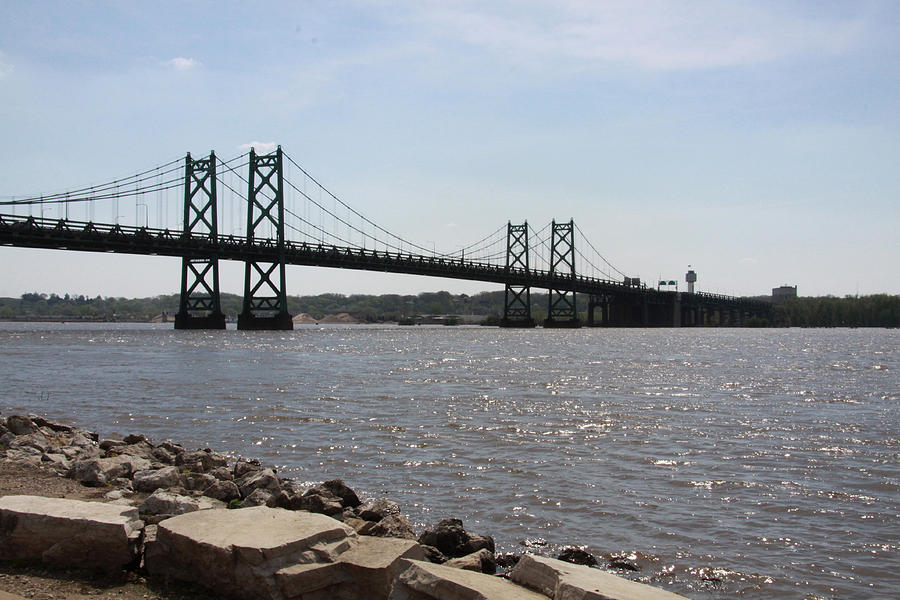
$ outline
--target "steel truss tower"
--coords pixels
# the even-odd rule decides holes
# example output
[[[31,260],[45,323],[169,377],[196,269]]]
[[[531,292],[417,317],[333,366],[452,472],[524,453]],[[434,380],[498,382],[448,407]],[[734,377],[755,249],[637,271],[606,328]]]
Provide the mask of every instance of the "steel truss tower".
[[[250,149],[247,226],[246,235],[248,247],[252,247],[258,230],[267,232],[270,239],[274,233],[278,258],[275,262],[256,261],[249,257],[245,260],[245,278],[243,308],[238,320],[238,330],[293,330],[292,318],[287,309],[285,284],[284,223],[284,209],[282,151],[280,145],[274,153],[257,156],[254,149]]]
[[[209,158],[193,160],[188,152],[185,161],[184,211],[183,236],[188,237],[205,236],[209,243],[209,252],[200,256],[184,257],[182,261],[182,274],[179,310],[175,317],[175,329],[225,329],[225,316],[221,310],[219,280],[218,257],[216,253],[218,224],[217,219],[216,166],[215,153],[211,152]]]
[[[505,297],[504,314],[501,323],[501,327],[535,327],[535,322],[531,315],[530,287],[526,285],[515,285],[507,283],[505,287]],[[519,270],[525,278],[530,277],[529,263],[528,226],[526,221],[523,225],[514,225],[508,223],[506,263],[506,269],[507,275],[513,270]]]
[[[564,277],[568,279],[570,283],[566,288],[549,288],[549,297],[548,316],[544,323],[544,328],[576,328],[581,326],[578,316],[576,302],[576,294],[574,288],[576,275],[575,270],[574,223],[573,219],[566,223],[557,223],[554,219],[552,223],[550,269],[551,278]]]

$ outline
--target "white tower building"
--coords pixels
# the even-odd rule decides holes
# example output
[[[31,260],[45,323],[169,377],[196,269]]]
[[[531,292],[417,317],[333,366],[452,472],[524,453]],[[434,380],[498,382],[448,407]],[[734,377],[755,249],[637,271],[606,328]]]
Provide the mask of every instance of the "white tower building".
[[[686,281],[688,285],[688,293],[694,293],[694,285],[697,280],[697,275],[694,270],[692,270],[689,264],[689,269],[686,275]]]

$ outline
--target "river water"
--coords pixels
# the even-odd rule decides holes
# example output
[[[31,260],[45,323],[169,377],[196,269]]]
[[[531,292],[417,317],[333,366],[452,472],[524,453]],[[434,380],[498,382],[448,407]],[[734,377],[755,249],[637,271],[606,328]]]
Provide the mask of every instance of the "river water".
[[[898,598],[900,588],[900,330],[701,329],[515,330],[470,327],[304,326],[290,332],[174,332],[169,325],[57,324],[1,323],[0,330],[1,413],[35,412],[91,429],[105,437],[133,432],[258,459],[278,466],[282,475],[310,483],[340,476],[365,497],[386,496],[398,502],[418,529],[445,517],[460,517],[469,531],[494,535],[500,551],[532,551],[555,556],[562,545],[579,545],[598,556],[623,555],[641,570],[622,574],[695,598]]]

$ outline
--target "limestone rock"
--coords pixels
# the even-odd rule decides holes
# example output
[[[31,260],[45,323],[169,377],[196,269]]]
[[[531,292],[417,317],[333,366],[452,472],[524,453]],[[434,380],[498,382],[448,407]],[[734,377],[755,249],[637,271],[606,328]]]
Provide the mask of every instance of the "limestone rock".
[[[183,446],[174,443],[168,440],[166,440],[157,446],[157,447],[166,451],[173,456],[179,455],[185,451]]]
[[[17,436],[30,434],[38,431],[38,427],[27,417],[16,415],[12,415],[7,418],[6,423],[7,429]]]
[[[42,452],[48,452],[52,448],[52,444],[43,434],[37,431],[31,433],[18,435],[15,439],[9,443],[9,448],[17,448],[28,447],[36,449]]]
[[[425,553],[425,559],[430,562],[437,564],[443,564],[447,562],[448,558],[436,548],[432,546],[424,545],[419,544],[423,549]]]
[[[71,434],[76,430],[70,426],[53,422],[45,418],[35,415],[29,415],[30,420],[39,428],[45,428],[55,432]]]
[[[147,492],[152,492],[160,488],[168,488],[180,486],[182,482],[180,473],[177,467],[171,466],[156,470],[146,470],[135,472],[133,478],[133,486],[136,491]]]
[[[194,512],[169,519],[159,524],[156,542],[148,546],[145,559],[149,574],[197,583],[219,596],[265,600],[281,597],[275,573],[289,566],[334,562],[338,557],[359,543],[352,529],[326,516],[259,506],[238,510],[215,510]]]
[[[367,535],[380,537],[399,538],[403,539],[416,540],[416,534],[407,518],[399,514],[389,515],[377,523],[368,530]]]
[[[267,490],[259,489],[255,489],[250,495],[243,498],[241,505],[245,507],[267,506],[268,503],[273,494]]]
[[[185,473],[182,477],[184,487],[188,490],[204,491],[218,480],[211,475],[204,473],[191,473]]]
[[[64,454],[54,453],[46,453],[41,456],[43,462],[49,463],[52,468],[61,474],[67,473],[71,468],[71,463]]]
[[[276,583],[281,594],[278,598],[304,600],[308,598],[327,600],[334,598],[344,598],[348,595],[344,590],[345,586],[351,583],[349,575],[340,563],[325,563],[318,562],[293,565],[280,570],[275,573]]]
[[[259,471],[250,472],[236,482],[240,490],[243,497],[247,497],[255,490],[264,490],[274,494],[281,490],[281,484],[278,478],[272,469],[264,469]]]
[[[153,454],[153,448],[149,443],[142,441],[138,441],[138,442],[112,448],[108,451],[108,455],[111,456],[125,455],[133,457],[138,457],[145,460],[149,463],[157,460]]]
[[[175,461],[176,455],[170,452],[166,449],[161,447],[154,447],[151,451],[152,457],[161,463],[168,465],[174,465]]]
[[[414,541],[394,538],[377,538],[361,536],[357,546],[339,556],[339,560],[352,583],[344,586],[346,595],[364,600],[387,599],[393,582],[399,574],[407,565],[403,559],[424,560],[424,552],[421,546]]]
[[[145,435],[141,434],[129,434],[123,438],[123,442],[127,445],[131,445],[135,444],[142,443],[150,444],[150,440]]]
[[[123,569],[136,559],[143,524],[138,518],[138,511],[133,508],[103,503],[30,496],[5,496],[0,499],[0,560],[37,560],[58,566],[86,568],[114,572]]]
[[[227,503],[235,499],[240,499],[240,489],[231,481],[218,481],[218,480],[203,491],[203,495]]]
[[[210,470],[208,474],[221,481],[233,481],[234,477],[231,470],[226,467],[217,467]]]
[[[125,441],[120,440],[108,439],[104,439],[99,442],[99,448],[102,450],[107,452],[116,448],[121,447],[127,445]]]
[[[360,507],[359,514],[359,518],[369,521],[377,522],[389,515],[400,514],[400,508],[398,504],[386,498],[380,498],[371,503]]]
[[[493,553],[485,548],[483,548],[477,552],[461,557],[448,560],[444,564],[449,567],[463,569],[492,575],[496,572],[497,564]]]
[[[141,515],[180,515],[197,511],[224,508],[224,504],[217,500],[207,497],[196,498],[182,495],[163,489],[157,489],[140,504],[139,510]]]
[[[241,478],[249,473],[262,470],[264,469],[257,460],[246,461],[244,460],[239,460],[234,464],[233,471],[233,475],[235,479]]]
[[[582,548],[571,546],[563,549],[556,559],[575,564],[589,566],[596,566],[598,563],[597,559],[590,553]]]
[[[416,560],[406,560],[407,567],[397,578],[389,596],[389,600],[547,600],[546,596],[513,584],[501,578]]]
[[[489,536],[482,536],[470,534],[464,529],[461,519],[443,519],[433,529],[424,531],[418,540],[420,544],[432,546],[448,557],[458,557],[465,556],[484,548],[494,552],[495,548],[493,539]]]
[[[198,450],[196,451],[185,451],[177,455],[175,459],[175,464],[191,471],[201,473],[219,467],[227,466],[227,458],[223,456],[204,450]]]
[[[99,486],[120,477],[130,477],[134,472],[149,469],[151,462],[139,457],[123,455],[107,458],[79,460],[73,463],[69,476],[89,486]]]
[[[30,465],[36,467],[41,465],[42,459],[41,452],[33,448],[27,447],[22,448],[10,448],[6,450],[6,459],[13,462]]]
[[[509,575],[512,581],[556,599],[574,598],[585,600],[687,600],[682,596],[644,584],[631,581],[591,567],[574,564],[555,559],[525,554]]]
[[[325,495],[318,493],[319,489],[313,488],[306,493],[299,497],[299,508],[311,512],[325,514],[331,516],[339,514],[343,512],[343,506],[340,499],[329,494]]]
[[[354,508],[362,504],[356,493],[340,479],[336,479],[323,482],[320,487],[326,490],[332,495],[339,498],[343,507],[347,507]]]

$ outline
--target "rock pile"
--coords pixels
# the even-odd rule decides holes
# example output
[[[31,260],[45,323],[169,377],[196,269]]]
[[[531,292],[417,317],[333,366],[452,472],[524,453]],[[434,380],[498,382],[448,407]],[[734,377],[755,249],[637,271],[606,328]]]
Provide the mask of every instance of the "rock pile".
[[[24,496],[0,496],[0,560],[28,560],[114,572],[126,569],[142,569],[151,576],[198,583],[220,597],[268,600],[360,599],[411,600],[538,598],[674,599],[678,596],[581,566],[527,555],[509,572],[512,582],[492,576],[497,565],[493,538],[467,532],[459,519],[444,519],[418,536],[396,503],[384,498],[365,503],[339,478],[305,489],[254,460],[233,459],[208,449],[191,451],[169,441],[155,445],[143,435],[130,435],[120,440],[99,440],[97,435],[38,417],[0,417],[0,458],[52,469],[85,485],[106,489],[106,503]]]

